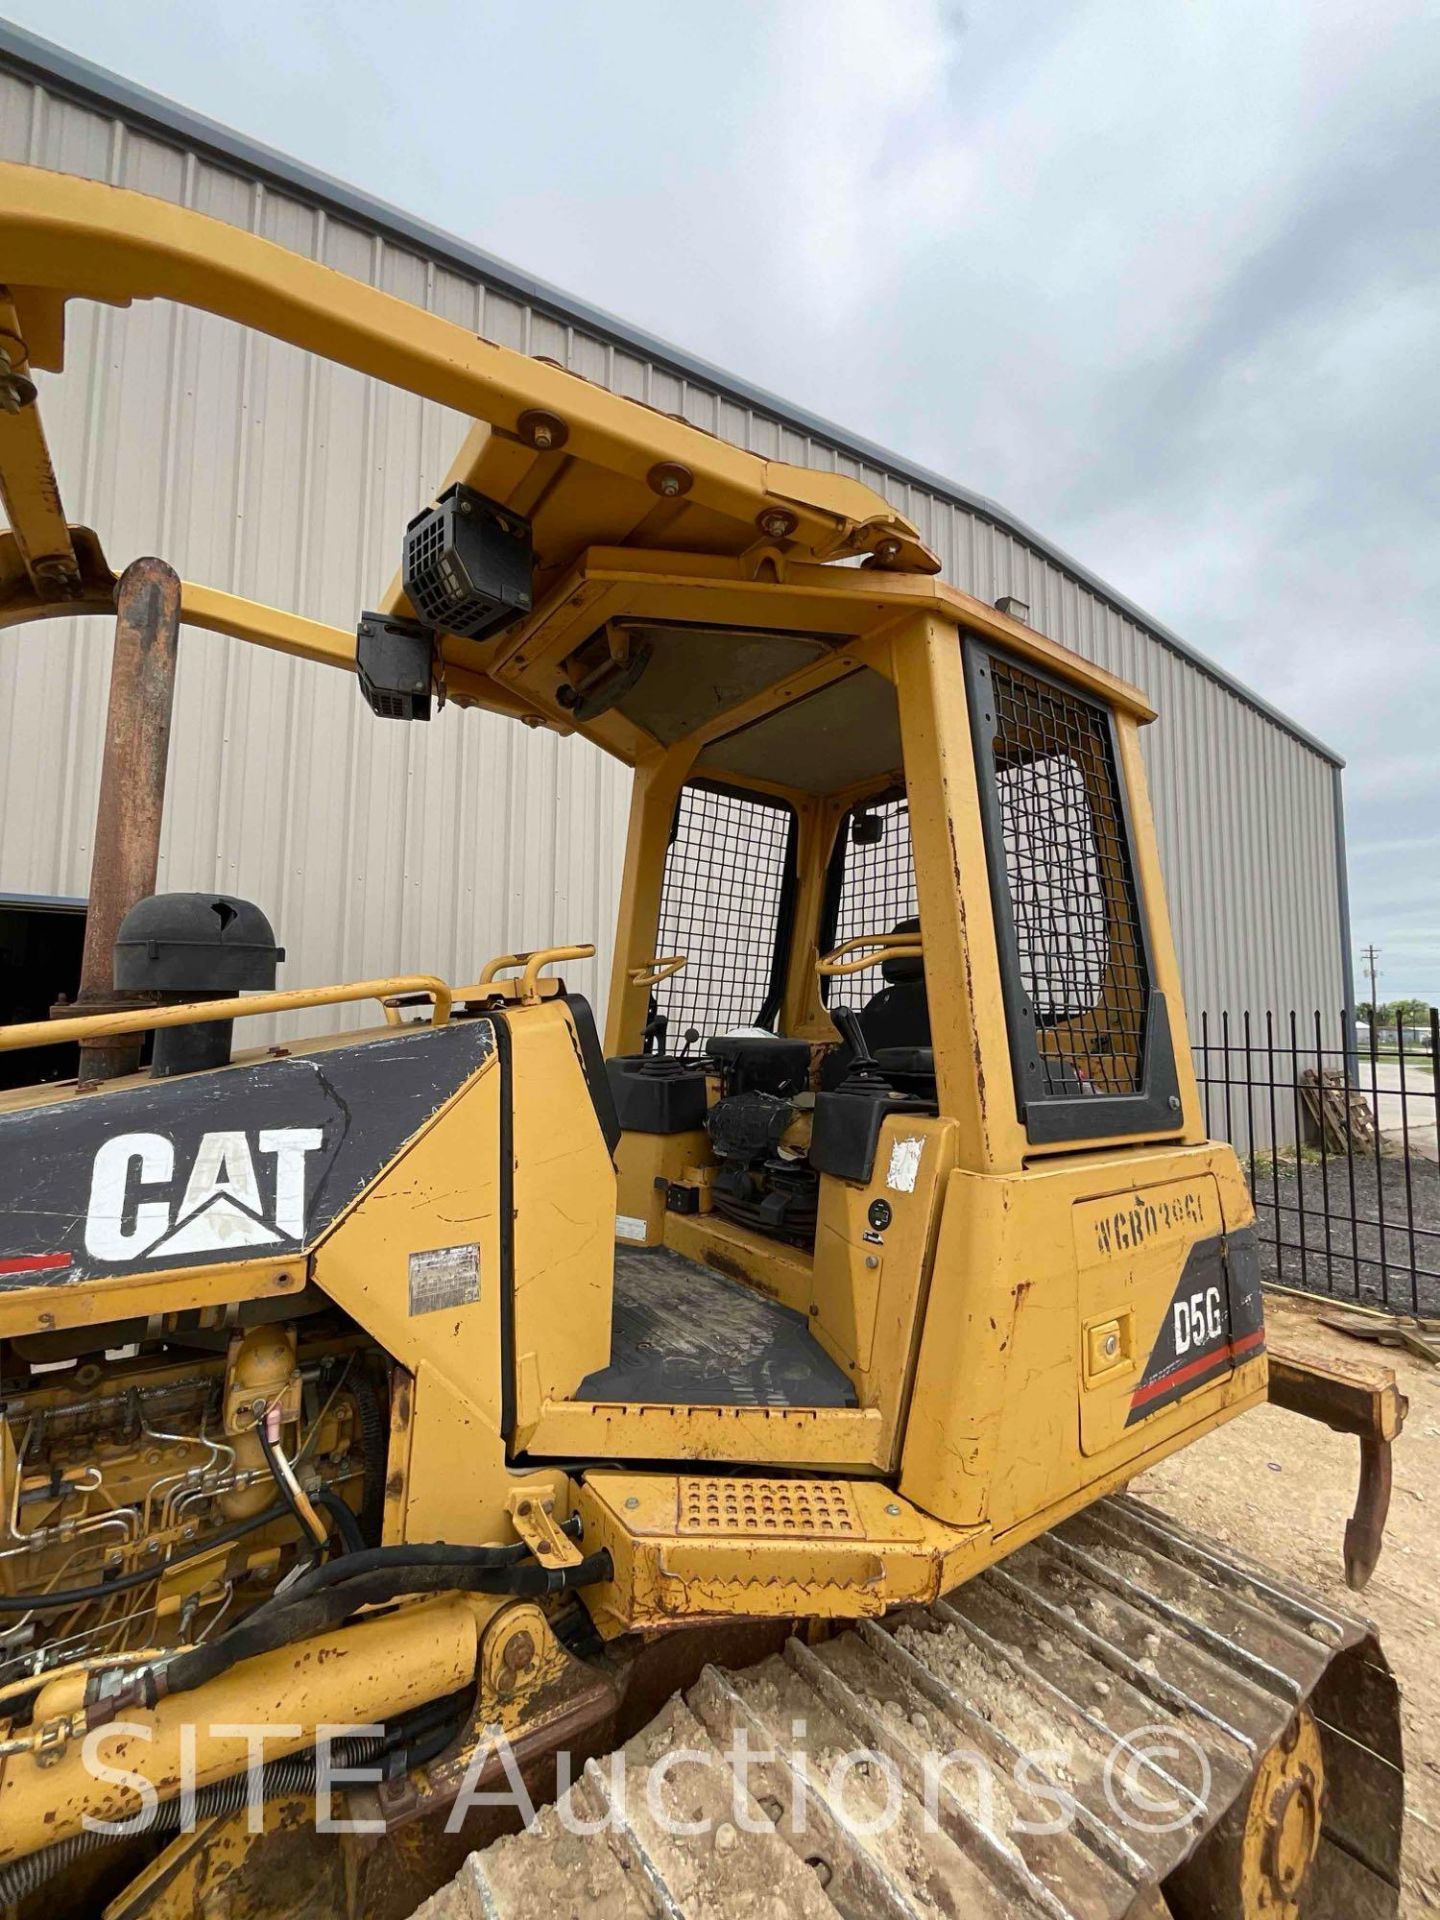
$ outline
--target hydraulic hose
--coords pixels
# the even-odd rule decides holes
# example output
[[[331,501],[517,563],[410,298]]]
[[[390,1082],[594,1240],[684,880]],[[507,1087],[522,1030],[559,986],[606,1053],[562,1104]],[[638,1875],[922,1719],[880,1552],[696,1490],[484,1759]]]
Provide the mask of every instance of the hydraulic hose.
[[[401,1597],[428,1593],[481,1592],[528,1598],[610,1579],[613,1567],[608,1550],[603,1549],[572,1566],[550,1569],[533,1562],[499,1567],[446,1564],[390,1566],[338,1580],[296,1597],[278,1596],[219,1638],[181,1651],[160,1666],[148,1669],[112,1699],[110,1705],[155,1704],[160,1698],[197,1689],[243,1661],[313,1636],[366,1607],[381,1605]]]
[[[459,1569],[504,1569],[528,1560],[531,1551],[523,1541],[500,1545],[452,1545],[444,1543],[420,1543],[371,1548],[348,1552],[343,1558],[318,1565],[292,1579],[268,1606],[278,1605],[361,1574],[414,1567],[447,1567]],[[562,1523],[561,1530],[573,1539],[580,1536],[580,1520],[576,1517]]]
[[[0,1867],[0,1910],[25,1899],[82,1856],[127,1836],[82,1830],[55,1844]],[[315,1786],[317,1759],[312,1751],[265,1763],[261,1770],[259,1797],[266,1801],[280,1796],[307,1792]],[[247,1805],[248,1776],[243,1773],[196,1791],[192,1808],[197,1819],[237,1813]],[[173,1833],[181,1823],[183,1795],[157,1803],[143,1830],[147,1836]],[[375,1757],[384,1747],[379,1736],[346,1743],[350,1750],[342,1754],[337,1741],[333,1764],[337,1769],[361,1765]]]
[[[337,1492],[327,1487],[319,1490],[313,1497],[315,1506],[329,1516],[333,1523],[344,1563],[348,1566],[353,1556],[365,1550],[365,1541],[360,1523],[351,1507]],[[339,1561],[325,1564],[340,1565]]]

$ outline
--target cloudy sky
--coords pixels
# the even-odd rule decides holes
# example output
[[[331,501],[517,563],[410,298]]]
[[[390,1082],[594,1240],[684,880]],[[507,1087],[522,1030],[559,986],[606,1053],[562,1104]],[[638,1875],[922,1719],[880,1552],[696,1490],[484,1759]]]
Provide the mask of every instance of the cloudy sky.
[[[469,0],[248,0],[3,0],[18,23],[430,220],[603,307],[1001,501],[1344,753],[1355,939],[1382,947],[1381,996],[1440,996],[1440,486],[1440,0],[709,0],[542,0],[524,7]]]

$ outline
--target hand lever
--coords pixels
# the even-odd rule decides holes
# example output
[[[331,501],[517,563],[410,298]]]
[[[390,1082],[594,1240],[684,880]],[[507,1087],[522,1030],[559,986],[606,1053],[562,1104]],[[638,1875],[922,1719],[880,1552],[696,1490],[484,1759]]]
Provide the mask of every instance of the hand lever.
[[[663,1058],[666,1054],[666,1039],[668,1031],[668,1016],[655,1012],[644,1028],[642,1034],[642,1042],[643,1050],[655,1058]]]
[[[832,1020],[851,1050],[852,1057],[843,1086],[889,1086],[882,1071],[869,1049],[858,1014],[848,1007],[835,1007],[830,1010]]]

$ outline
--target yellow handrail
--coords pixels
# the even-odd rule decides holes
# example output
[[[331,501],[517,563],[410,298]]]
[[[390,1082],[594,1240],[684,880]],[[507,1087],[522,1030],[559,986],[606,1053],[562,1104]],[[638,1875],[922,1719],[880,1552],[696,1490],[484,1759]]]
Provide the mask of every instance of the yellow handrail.
[[[553,962],[594,957],[596,949],[593,943],[554,947],[495,956],[484,964],[478,982],[472,987],[459,989],[456,996],[462,1000],[486,998],[486,989],[509,998],[517,997],[522,1003],[531,1003],[539,998],[538,976],[543,967]],[[509,968],[522,968],[523,972],[518,982],[499,982],[496,975]]]
[[[649,988],[678,973],[688,964],[688,956],[683,954],[657,958],[630,970],[630,983],[635,987]]]
[[[527,1002],[538,997],[538,979],[541,968],[554,962],[595,957],[596,947],[592,944],[579,944],[538,950],[529,955],[520,983],[521,998]]]
[[[891,959],[923,957],[920,935],[910,934],[859,935],[848,939],[826,956],[817,960],[817,972],[826,977],[852,974],[866,971]]]
[[[530,953],[499,954],[486,962],[480,973],[478,985],[487,985],[492,983],[501,971],[524,966],[531,957]]]
[[[0,1052],[147,1032],[158,1029],[287,1012],[370,999],[385,1000],[398,994],[425,993],[434,998],[433,1026],[448,1024],[453,996],[446,983],[432,976],[408,976],[315,988],[287,990],[215,1000],[35,1022],[0,1027]]]

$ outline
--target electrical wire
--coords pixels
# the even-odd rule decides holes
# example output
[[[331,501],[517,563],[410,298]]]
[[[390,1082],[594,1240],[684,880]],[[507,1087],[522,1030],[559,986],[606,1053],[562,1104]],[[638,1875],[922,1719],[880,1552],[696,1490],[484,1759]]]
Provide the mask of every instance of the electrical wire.
[[[255,1422],[254,1431],[258,1439],[264,1458],[283,1501],[313,1545],[323,1550],[328,1544],[328,1532],[296,1479],[290,1464],[276,1440],[272,1440],[267,1430],[268,1416]]]

